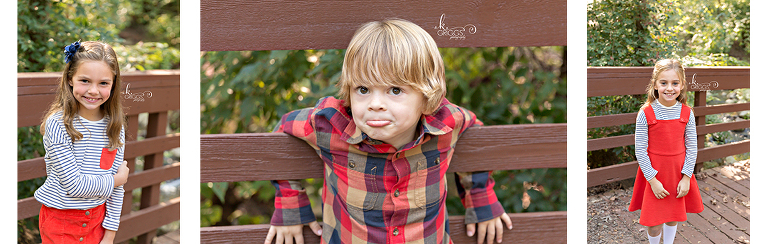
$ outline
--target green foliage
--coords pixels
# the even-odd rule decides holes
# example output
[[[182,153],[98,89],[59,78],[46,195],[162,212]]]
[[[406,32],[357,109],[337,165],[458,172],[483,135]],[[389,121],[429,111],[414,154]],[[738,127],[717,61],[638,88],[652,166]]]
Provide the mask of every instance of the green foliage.
[[[667,34],[663,28],[663,22],[666,18],[664,12],[652,1],[619,0],[607,1],[597,0],[589,4],[587,15],[588,45],[587,50],[589,66],[651,66],[656,60],[667,57],[671,57],[675,49],[674,42]]]
[[[335,85],[339,79],[345,50],[281,50],[246,52],[204,52],[201,59],[201,134],[227,133],[270,132],[283,114],[293,110],[313,106],[319,98],[337,94]],[[543,123],[566,123],[566,100],[565,47],[501,48],[440,48],[446,68],[447,99],[474,112],[485,125]],[[273,209],[274,186],[265,181],[227,183],[201,183],[201,226],[269,223]],[[493,172],[498,196],[508,212],[566,210],[566,169],[535,169]],[[308,179],[305,185],[316,215],[320,215],[319,198],[322,180]],[[532,205],[526,210],[522,209],[523,182],[542,184],[543,191],[528,190]],[[463,208],[458,197],[450,197],[447,204],[450,214],[463,216]],[[455,184],[449,184],[449,191],[456,195]],[[234,210],[253,205],[252,211]]]
[[[85,41],[94,40],[105,42],[113,46],[118,54],[118,60],[121,65],[121,71],[179,68],[179,38],[180,34],[179,1],[167,0],[160,2],[162,7],[157,9],[158,3],[146,1],[141,2],[112,0],[100,1],[59,1],[19,0],[18,5],[18,60],[17,72],[59,72],[64,64],[63,47],[79,40]],[[142,38],[140,42],[128,42],[120,36],[131,38]],[[149,20],[136,23],[132,19]]]

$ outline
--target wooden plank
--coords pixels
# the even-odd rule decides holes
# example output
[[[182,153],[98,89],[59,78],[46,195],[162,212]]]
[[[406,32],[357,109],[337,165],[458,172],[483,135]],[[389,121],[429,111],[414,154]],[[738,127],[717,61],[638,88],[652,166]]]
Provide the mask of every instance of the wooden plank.
[[[735,211],[727,206],[727,202],[723,202],[723,198],[716,195],[709,195],[713,192],[704,191],[700,191],[701,193],[702,200],[706,208],[704,211],[710,211],[720,216],[715,218],[716,221],[723,220],[727,221],[737,228],[744,229],[744,231],[748,236],[750,233],[750,220],[741,216]],[[729,236],[734,234],[732,232]],[[711,201],[715,201],[714,203]]]
[[[562,211],[559,212],[510,213],[514,228],[511,230],[505,230],[503,236],[504,242],[547,243],[566,243],[567,222],[567,212]],[[200,243],[213,244],[238,243],[242,243],[242,240],[248,240],[252,243],[263,243],[269,227],[266,223],[261,225],[248,225],[216,227],[202,227],[200,230]],[[466,228],[463,220],[463,216],[449,216],[449,230],[452,234],[451,238],[454,243],[476,243],[478,239],[465,236]],[[320,243],[319,237],[313,234],[309,228],[305,226],[303,234],[305,243]]]
[[[745,226],[740,226],[733,223],[728,219],[724,216],[717,212],[715,207],[718,205],[713,206],[710,204],[705,204],[705,209],[700,213],[695,215],[700,215],[704,219],[708,221],[713,227],[718,229],[727,236],[730,240],[749,239],[749,233],[747,232],[736,230],[742,228],[748,230],[749,228],[749,221],[741,221],[736,223],[743,224],[746,222]],[[732,219],[736,221],[736,218]]]
[[[600,138],[587,140],[587,151],[592,151],[604,149],[613,148],[631,145],[635,145],[634,137],[634,133],[629,135],[625,135]]]
[[[587,129],[597,128],[628,124],[634,124],[638,113],[629,113],[610,115],[596,116],[592,116],[587,118]]]
[[[200,51],[271,50],[296,49],[345,49],[354,33],[361,24],[371,21],[396,17],[408,20],[420,26],[429,33],[440,47],[489,47],[512,46],[567,46],[566,31],[566,0],[551,0],[537,1],[533,0],[476,2],[454,1],[375,1],[358,4],[338,0],[316,1],[293,1],[201,0],[200,5]],[[444,29],[465,28],[466,32],[456,33],[453,39],[448,35],[441,34],[441,15]],[[468,29],[470,24],[475,26],[474,33]]]
[[[716,181],[721,185],[729,188],[737,192],[746,199],[749,199],[750,195],[750,189],[743,186],[730,179],[718,174],[717,176],[709,177],[709,179],[712,179]]]
[[[683,222],[678,222],[678,238],[676,238],[676,241],[680,241],[684,240],[690,243],[701,244],[714,243],[696,229],[689,223],[687,221]]]
[[[34,197],[29,197],[17,201],[17,220],[21,220],[39,215],[40,207],[41,209],[42,204],[37,201]]]
[[[242,133],[234,134],[201,135],[200,144],[201,182],[230,182],[259,180],[323,178],[323,164],[314,150],[303,141],[283,133]],[[451,172],[540,168],[566,168],[566,128],[567,124],[534,124],[532,125],[505,125],[473,127],[466,131],[457,144],[449,171]]]
[[[180,109],[180,70],[157,70],[159,71],[129,72],[122,73],[123,86],[120,90],[120,94],[123,98],[124,112],[128,115],[133,115],[143,112],[153,112]],[[18,102],[17,127],[33,126],[40,124],[45,111],[54,99],[54,93],[57,82],[60,77],[60,72],[52,73],[18,73]]]
[[[630,124],[634,124],[636,119],[637,113],[625,113],[621,114],[596,116],[587,117],[588,129]],[[733,104],[725,104],[705,106],[698,106],[693,108],[697,118],[707,115],[744,111],[750,110],[750,103],[737,103]],[[703,122],[696,122],[699,125],[706,124]]]
[[[180,164],[181,163],[177,162],[172,164],[145,170],[130,175],[128,180],[124,187],[127,192],[131,191],[135,189],[152,185],[158,185],[163,182],[168,180],[180,178]]]
[[[688,222],[702,233],[710,240],[715,243],[732,243],[733,241],[727,236],[717,228],[714,226],[703,217],[699,214],[687,214],[688,219],[687,222]]]
[[[594,169],[588,170],[587,175],[587,187],[590,187],[618,181],[635,177],[639,166],[636,160],[631,162],[628,162]]]
[[[180,134],[174,134],[172,135],[167,135],[150,138],[140,141],[130,141],[126,142],[125,159],[132,159],[139,156],[166,151],[180,146]],[[17,181],[22,181],[46,176],[45,166],[45,162],[43,157],[20,161],[17,163]]]
[[[164,111],[165,112],[154,113],[150,113],[148,117],[147,130],[146,134],[148,138],[156,137],[165,135],[168,119],[168,113]],[[140,209],[148,208],[157,205],[160,200],[160,184],[153,184],[142,188],[140,204]],[[163,166],[164,153],[158,152],[144,157],[144,170],[149,170]],[[136,243],[149,244],[156,235],[156,231],[150,231],[139,236]]]
[[[651,77],[653,67],[587,67],[587,97],[645,94],[645,90]],[[689,83],[689,91],[720,90],[726,90],[750,87],[749,81],[750,81],[749,67],[688,67],[686,70],[686,79]],[[694,85],[694,75],[696,75],[695,81]],[[713,82],[717,83],[716,88]]]
[[[719,145],[702,149],[699,149],[696,162],[698,163],[726,157],[728,156],[750,152],[750,139],[723,145]]]
[[[699,135],[704,135],[723,131],[727,131],[748,128],[750,128],[750,123],[749,119],[744,121],[741,121],[721,123],[705,125],[701,125],[696,127],[697,133]]]
[[[750,219],[750,209],[732,200],[736,198],[742,199],[746,199],[743,195],[737,192],[730,188],[722,186],[718,181],[710,179],[701,179],[697,178],[697,183],[699,184],[700,192],[702,195],[706,194],[710,196],[714,199],[718,201],[718,204],[722,204],[734,211],[744,218],[748,220]],[[729,196],[728,202],[723,202],[722,200],[724,196]],[[711,203],[707,200],[703,200],[704,204]]]
[[[115,242],[121,242],[129,239],[142,233],[153,232],[158,228],[164,225],[180,219],[180,198],[177,197],[166,202],[163,202],[153,206],[121,216],[121,221],[120,228],[115,237]]]

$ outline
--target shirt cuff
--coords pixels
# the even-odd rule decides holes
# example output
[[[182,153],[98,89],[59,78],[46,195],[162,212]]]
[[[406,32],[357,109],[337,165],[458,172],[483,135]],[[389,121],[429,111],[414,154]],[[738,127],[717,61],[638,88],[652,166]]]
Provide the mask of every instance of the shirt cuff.
[[[311,205],[305,190],[282,190],[283,197],[275,197],[275,210],[271,219],[271,225],[276,226],[288,226],[293,225],[306,224],[316,220],[313,212],[311,208]],[[287,195],[285,191],[292,192]]]
[[[481,193],[473,193],[475,194],[466,193],[462,202],[466,208],[465,217],[465,224],[470,224],[482,222],[490,220],[500,216],[505,213],[502,205],[498,200],[496,195],[492,188]]]

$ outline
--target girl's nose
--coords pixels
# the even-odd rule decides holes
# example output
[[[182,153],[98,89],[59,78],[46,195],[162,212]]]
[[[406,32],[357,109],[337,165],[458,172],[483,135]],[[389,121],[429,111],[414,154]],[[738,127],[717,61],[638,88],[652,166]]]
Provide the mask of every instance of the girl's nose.
[[[88,88],[87,92],[90,94],[97,94],[98,92],[98,88],[96,83],[91,83]]]

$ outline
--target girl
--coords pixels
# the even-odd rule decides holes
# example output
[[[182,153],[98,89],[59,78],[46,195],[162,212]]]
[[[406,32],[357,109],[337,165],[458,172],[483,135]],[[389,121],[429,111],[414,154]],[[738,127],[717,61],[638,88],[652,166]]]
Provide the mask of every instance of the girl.
[[[673,243],[677,227],[677,222],[686,220],[686,213],[698,213],[703,211],[703,204],[693,172],[697,155],[697,141],[693,110],[686,105],[687,99],[687,83],[685,79],[684,69],[678,60],[666,59],[658,61],[655,65],[650,82],[646,88],[648,99],[639,112],[636,121],[636,131],[635,135],[636,155],[640,167],[637,174],[629,211],[641,210],[640,224],[648,227],[647,233],[650,243],[658,244],[661,238],[662,228],[664,235],[664,244]]]
[[[42,186],[36,190],[34,197],[43,204],[39,217],[39,228],[43,243],[112,243],[118,228],[123,201],[124,190],[122,185],[126,183],[129,170],[123,161],[124,145],[124,118],[118,90],[121,86],[121,78],[116,55],[113,49],[105,43],[88,41],[81,44],[79,41],[65,47],[66,64],[56,92],[56,98],[47,111],[40,128],[46,153],[45,157],[47,178]]]

